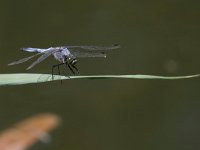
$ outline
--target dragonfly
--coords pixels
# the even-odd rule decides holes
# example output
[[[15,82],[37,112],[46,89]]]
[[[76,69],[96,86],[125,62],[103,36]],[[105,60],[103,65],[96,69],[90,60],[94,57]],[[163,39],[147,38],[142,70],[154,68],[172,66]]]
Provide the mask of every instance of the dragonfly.
[[[31,65],[26,68],[26,70],[28,70],[32,68],[36,65],[43,61],[50,56],[52,56],[60,63],[53,65],[52,66],[52,78],[53,80],[54,70],[56,68],[58,69],[58,73],[60,76],[60,67],[61,65],[65,65],[67,69],[67,66],[73,74],[74,75],[78,74],[79,76],[79,71],[77,67],[75,65],[78,63],[77,58],[94,58],[99,57],[106,58],[106,52],[109,50],[117,49],[120,48],[120,45],[116,44],[113,45],[109,46],[68,46],[52,47],[44,49],[40,48],[33,48],[31,47],[21,48],[22,52],[23,51],[35,53],[35,54],[25,58],[12,62],[8,64],[9,66],[14,65],[20,64],[25,62],[37,56],[39,56]]]

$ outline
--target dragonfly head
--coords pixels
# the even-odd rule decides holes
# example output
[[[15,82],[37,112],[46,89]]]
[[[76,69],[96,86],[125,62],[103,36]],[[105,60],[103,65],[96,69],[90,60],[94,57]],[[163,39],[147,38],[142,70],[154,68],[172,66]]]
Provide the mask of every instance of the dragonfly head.
[[[67,62],[70,64],[75,65],[77,63],[77,59],[74,57],[66,57]]]
[[[77,59],[75,58],[71,60],[73,61],[69,62],[73,65],[75,65],[77,63]]]

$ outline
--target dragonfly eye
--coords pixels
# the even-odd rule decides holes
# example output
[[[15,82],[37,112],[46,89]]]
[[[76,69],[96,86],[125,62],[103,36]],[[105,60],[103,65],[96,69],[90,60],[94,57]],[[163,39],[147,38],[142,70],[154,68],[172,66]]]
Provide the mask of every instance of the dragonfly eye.
[[[72,65],[75,65],[77,63],[77,59],[73,59],[71,62]]]

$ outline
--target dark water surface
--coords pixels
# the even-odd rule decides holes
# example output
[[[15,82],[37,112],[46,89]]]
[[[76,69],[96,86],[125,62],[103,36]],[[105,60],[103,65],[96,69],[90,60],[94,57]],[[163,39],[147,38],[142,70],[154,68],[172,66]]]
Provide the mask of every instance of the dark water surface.
[[[26,72],[25,68],[32,62],[10,67],[6,65],[12,61],[30,55],[19,51],[20,47],[46,47],[66,45],[108,45],[118,43],[123,47],[119,50],[110,51],[106,59],[80,59],[77,65],[82,75],[105,74],[138,74],[171,75],[184,75],[200,73],[200,18],[200,1],[192,0],[161,0],[144,1],[134,0],[87,0],[83,1],[67,0],[54,1],[50,0],[24,0],[18,1],[0,0],[0,73],[51,73],[51,66],[57,62],[51,58],[32,69]],[[66,80],[62,85],[58,82],[6,87],[0,87],[0,130],[4,129],[17,121],[41,112],[50,112],[55,113],[63,119],[62,125],[53,134],[51,144],[38,144],[31,149],[58,150],[120,150],[124,149],[155,150],[178,150],[200,149],[199,139],[200,131],[200,91],[200,79],[195,79],[172,81],[112,79],[114,80]]]

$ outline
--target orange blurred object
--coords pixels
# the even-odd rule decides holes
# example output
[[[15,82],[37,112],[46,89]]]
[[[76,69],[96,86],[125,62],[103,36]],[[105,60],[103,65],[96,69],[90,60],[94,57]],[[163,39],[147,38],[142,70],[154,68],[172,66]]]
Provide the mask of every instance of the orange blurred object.
[[[6,130],[1,133],[0,134],[0,150],[25,150],[35,143],[39,140],[41,140],[45,142],[49,141],[50,137],[48,134],[48,132],[58,126],[60,122],[60,118],[53,114],[47,113],[45,114],[39,114],[29,118],[16,124],[12,127],[11,128]]]

